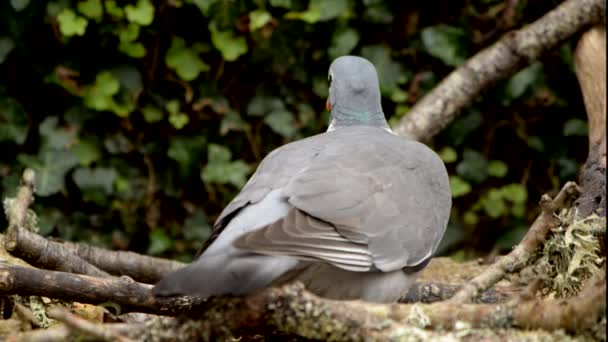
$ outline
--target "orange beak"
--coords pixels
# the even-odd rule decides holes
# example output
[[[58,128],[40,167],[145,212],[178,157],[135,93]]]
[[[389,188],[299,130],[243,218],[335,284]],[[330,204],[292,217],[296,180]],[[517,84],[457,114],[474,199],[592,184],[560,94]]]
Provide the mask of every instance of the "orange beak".
[[[330,101],[329,98],[328,98],[326,102],[326,109],[327,111],[331,111],[332,106]]]

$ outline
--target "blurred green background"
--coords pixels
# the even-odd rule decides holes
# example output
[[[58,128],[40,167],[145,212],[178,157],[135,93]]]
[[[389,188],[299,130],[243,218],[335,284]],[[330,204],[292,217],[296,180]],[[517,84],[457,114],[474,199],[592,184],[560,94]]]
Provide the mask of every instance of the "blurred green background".
[[[24,166],[37,171],[37,198],[33,207],[40,216],[41,234],[118,249],[189,260],[209,233],[210,225],[268,152],[285,143],[323,131],[326,127],[327,69],[332,59],[345,53],[365,56],[377,66],[382,86],[384,110],[393,125],[410,107],[453,69],[510,30],[520,28],[555,7],[560,1],[492,0],[449,1],[311,0],[165,0],[114,0],[56,1],[4,0],[0,2],[0,190],[3,197],[13,194]],[[476,257],[505,251],[518,241],[538,212],[536,206],[542,193],[557,190],[564,181],[573,180],[587,153],[587,121],[572,63],[573,39],[487,92],[430,143],[448,165],[454,199],[450,225],[439,253],[460,259]],[[0,226],[6,226],[5,216],[0,216]]]

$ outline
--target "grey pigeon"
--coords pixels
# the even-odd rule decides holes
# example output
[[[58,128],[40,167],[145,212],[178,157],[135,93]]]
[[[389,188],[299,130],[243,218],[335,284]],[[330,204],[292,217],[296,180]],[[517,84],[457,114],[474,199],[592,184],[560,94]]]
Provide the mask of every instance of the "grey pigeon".
[[[298,280],[317,295],[335,299],[359,299],[377,302],[394,302],[406,293],[419,272],[430,260],[445,232],[451,208],[451,196],[447,172],[440,158],[424,144],[392,134],[383,113],[378,78],[374,66],[363,57],[343,56],[334,60],[329,69],[330,88],[327,106],[331,111],[331,121],[327,132],[287,144],[271,152],[262,162],[242,190],[217,218],[211,237],[205,244],[199,257],[191,264],[166,276],[153,289],[154,295],[165,296],[183,294],[205,296],[228,294],[246,294],[265,287]]]

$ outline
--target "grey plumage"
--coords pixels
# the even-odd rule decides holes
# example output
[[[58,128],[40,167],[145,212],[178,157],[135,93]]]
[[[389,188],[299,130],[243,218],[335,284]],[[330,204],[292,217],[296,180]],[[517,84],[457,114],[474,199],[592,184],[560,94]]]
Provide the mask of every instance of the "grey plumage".
[[[212,236],[199,258],[190,265],[167,276],[153,289],[156,295],[192,294],[206,296],[230,293],[243,294],[271,285],[297,280],[301,281],[312,291],[323,296],[340,299],[360,299],[385,302],[394,301],[407,292],[419,270],[424,267],[436,249],[445,231],[451,206],[451,198],[447,173],[442,162],[434,152],[421,143],[396,136],[390,133],[382,112],[376,72],[371,63],[359,57],[348,56],[337,59],[330,68],[331,81],[329,101],[332,108],[331,131],[282,146],[267,156],[239,194],[223,211],[217,219]]]

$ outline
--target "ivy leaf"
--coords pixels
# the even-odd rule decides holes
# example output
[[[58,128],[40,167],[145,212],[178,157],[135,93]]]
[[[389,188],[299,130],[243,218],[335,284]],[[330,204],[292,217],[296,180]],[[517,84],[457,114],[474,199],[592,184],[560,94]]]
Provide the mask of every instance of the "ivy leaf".
[[[64,190],[65,186],[65,177],[68,171],[78,164],[79,162],[75,155],[69,150],[64,149],[60,150],[47,148],[42,150],[37,157],[26,155],[19,155],[17,160],[22,164],[33,169],[36,173],[36,182],[35,186],[37,195],[43,197],[49,196]]]
[[[250,124],[243,120],[238,112],[233,110],[229,110],[224,116],[221,122],[220,131],[220,135],[226,135],[230,131],[246,131],[250,129]]]
[[[129,25],[124,26],[120,26],[118,29],[118,37],[120,42],[131,42],[137,39],[139,35],[141,26],[137,25],[139,24],[131,23],[127,24]]]
[[[0,142],[5,141],[11,141],[19,145],[23,144],[27,136],[28,124],[26,114],[21,105],[13,99],[9,98],[0,98]]]
[[[209,144],[208,151],[208,162],[201,172],[201,176],[202,180],[209,183],[230,184],[240,188],[245,185],[247,176],[252,168],[242,160],[230,161],[231,157],[231,153],[228,148],[214,144]]]
[[[76,144],[71,147],[72,150],[79,160],[81,166],[88,166],[92,163],[99,160],[101,158],[102,154],[101,148],[97,142],[91,139],[85,139],[87,140],[80,139]]]
[[[171,114],[176,114],[179,112],[180,106],[179,100],[174,99],[169,101],[165,104],[165,109]]]
[[[485,180],[488,176],[488,162],[484,155],[475,150],[469,149],[465,149],[463,153],[463,159],[456,167],[457,173],[465,179],[476,183],[480,183]]]
[[[15,44],[13,40],[9,37],[0,37],[0,64],[2,64],[6,59],[6,58],[11,51],[15,48]]]
[[[221,31],[217,29],[213,22],[208,26],[211,32],[211,40],[213,45],[219,50],[223,57],[227,61],[235,61],[239,57],[244,54],[248,51],[247,43],[244,37],[235,37],[231,31]]]
[[[117,5],[115,0],[105,0],[105,9],[107,13],[108,14],[113,17],[117,19],[120,19],[124,17],[124,10],[120,7]]]
[[[211,6],[215,4],[218,0],[192,0],[192,1],[199,9],[204,16],[209,16],[210,13],[209,13]]]
[[[511,100],[516,99],[524,95],[526,91],[532,88],[542,80],[543,74],[543,68],[541,62],[536,62],[519,71],[508,80],[505,87],[505,91],[506,95],[503,101],[503,104],[507,105]]]
[[[477,214],[473,211],[467,211],[463,216],[463,222],[468,225],[473,226],[474,226],[479,222],[479,218]]]
[[[169,148],[167,151],[167,156],[175,161],[179,164],[182,175],[186,177],[189,176],[200,163],[202,157],[206,150],[206,138],[203,136],[188,137],[184,136],[178,136],[170,140]]]
[[[31,0],[10,0],[11,5],[15,11],[19,12],[29,5],[30,1]]]
[[[143,44],[138,42],[121,42],[118,47],[119,51],[123,52],[127,55],[134,58],[141,58],[145,56],[146,54],[146,50]]]
[[[289,9],[293,7],[293,5],[292,0],[270,0],[270,5],[274,7],[281,8]]]
[[[136,23],[142,26],[146,26],[151,24],[154,18],[154,13],[155,9],[150,0],[138,0],[135,6],[131,5],[127,5],[124,9],[127,19],[131,22]]]
[[[393,102],[398,103],[402,103],[408,100],[408,93],[405,91],[399,88],[395,88],[392,92],[390,97]]]
[[[58,118],[55,116],[49,116],[39,125],[39,132],[43,141],[43,148],[65,149],[72,145],[76,138],[77,132],[75,129],[68,127],[58,127]]]
[[[256,31],[257,30],[265,26],[272,18],[271,14],[270,13],[266,11],[261,9],[257,9],[249,13],[249,28],[250,32]]]
[[[173,127],[179,130],[186,126],[189,122],[189,117],[184,113],[179,112],[181,113],[177,113],[171,114],[169,116],[169,121]]]
[[[80,167],[75,170],[73,174],[73,180],[80,189],[93,188],[98,188],[103,190],[108,195],[112,194],[114,183],[117,178],[117,172],[114,168],[96,167],[97,168]]]
[[[355,47],[359,41],[359,34],[354,29],[350,28],[343,28],[335,31],[332,37],[332,44],[328,51],[330,57],[334,59],[340,56],[349,54]]]
[[[438,25],[423,29],[421,33],[422,42],[426,50],[430,55],[439,59],[448,66],[457,66],[461,64],[466,60],[467,54],[465,47],[468,38],[464,30],[458,28],[445,25]]]
[[[87,0],[78,2],[77,7],[78,11],[88,18],[97,21],[101,21],[103,14],[103,9],[102,5],[101,0]]]
[[[273,111],[268,115],[264,118],[264,123],[270,127],[273,131],[286,138],[291,138],[296,134],[297,130],[296,122],[293,114],[286,110],[282,109],[278,109]]]
[[[454,121],[451,125],[449,125],[446,132],[448,136],[450,141],[456,146],[462,145],[467,137],[480,127],[483,121],[481,113],[477,110],[473,109]]]
[[[490,217],[495,219],[503,215],[507,212],[507,208],[501,193],[498,189],[492,189],[480,199],[481,205],[484,210]]]
[[[564,136],[588,136],[588,126],[587,122],[577,118],[573,118],[566,121],[564,125],[563,132]]]
[[[397,89],[397,85],[404,80],[403,78],[406,74],[401,65],[393,60],[390,55],[390,49],[384,45],[374,45],[372,46],[366,46],[362,48],[361,55],[371,61],[376,67],[378,72],[378,76],[380,80],[381,88],[382,92],[386,94],[390,94]]]
[[[152,229],[149,236],[150,243],[147,250],[147,254],[152,255],[159,255],[169,249],[173,247],[173,240],[166,234],[164,230],[158,229]]]
[[[209,163],[222,163],[229,162],[231,158],[231,151],[227,148],[223,146],[215,144],[209,144],[208,151],[208,157]]]
[[[508,170],[508,168],[507,164],[500,160],[493,160],[488,162],[488,174],[491,176],[502,178],[503,177],[507,174]]]
[[[198,52],[185,46],[185,41],[179,37],[174,37],[171,46],[166,54],[165,61],[168,67],[174,70],[180,78],[186,81],[191,81],[197,78],[201,72],[209,71],[209,66],[200,59],[198,55]]]
[[[310,24],[313,24],[319,21],[326,21],[342,16],[348,16],[351,10],[352,4],[351,0],[334,0],[330,1],[322,0],[311,0],[306,11],[300,12],[288,12],[285,16],[286,19],[298,19],[306,22]]]
[[[501,193],[504,198],[515,204],[524,204],[527,200],[528,197],[527,190],[523,185],[519,184],[510,184],[502,187],[500,190]]]
[[[460,197],[465,195],[471,192],[472,188],[470,184],[461,178],[457,176],[450,176],[449,179],[450,187],[452,195],[453,198]]]
[[[163,114],[162,110],[156,107],[149,105],[147,105],[141,109],[141,111],[143,115],[146,122],[151,123],[159,122],[163,118]]]
[[[544,144],[541,138],[537,136],[529,136],[527,140],[527,145],[531,148],[539,152],[543,152],[544,150]]]
[[[263,116],[270,112],[274,110],[281,109],[285,108],[283,101],[277,97],[261,95],[255,95],[251,100],[247,106],[247,114],[250,116]]]
[[[451,163],[456,161],[458,157],[457,153],[455,149],[449,146],[446,146],[440,150],[438,154],[444,163]]]
[[[207,240],[211,232],[211,227],[207,216],[202,209],[196,209],[193,214],[188,217],[184,222],[182,229],[183,234],[185,239],[191,241],[203,244],[201,242]]]
[[[69,8],[65,8],[58,14],[57,19],[59,25],[59,29],[61,33],[65,36],[70,37],[75,35],[82,36],[84,35],[88,23],[87,19],[79,16],[73,11]]]
[[[120,88],[120,82],[108,71],[101,71],[96,77],[94,84],[87,89],[84,99],[84,104],[89,108],[101,111],[105,110],[109,110],[114,107],[115,103],[112,97],[118,93]]]

